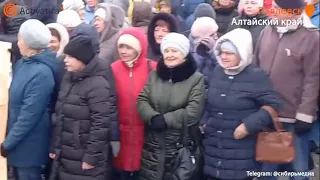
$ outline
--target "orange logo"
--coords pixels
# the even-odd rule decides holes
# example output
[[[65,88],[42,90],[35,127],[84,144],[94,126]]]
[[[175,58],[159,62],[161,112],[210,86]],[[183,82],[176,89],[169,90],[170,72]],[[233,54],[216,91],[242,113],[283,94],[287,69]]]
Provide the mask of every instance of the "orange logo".
[[[309,3],[306,7],[305,5],[305,12],[310,18],[312,16],[315,10],[315,9],[314,5],[310,4]]]
[[[4,15],[6,15],[8,17],[13,17],[17,15],[18,13],[18,8],[15,4],[9,3],[5,5],[3,9]]]

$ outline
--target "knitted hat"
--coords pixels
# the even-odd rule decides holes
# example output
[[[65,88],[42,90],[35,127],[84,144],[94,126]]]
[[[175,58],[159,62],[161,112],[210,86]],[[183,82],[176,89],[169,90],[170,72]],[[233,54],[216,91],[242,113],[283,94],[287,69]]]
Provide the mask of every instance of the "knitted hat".
[[[142,48],[139,40],[135,37],[129,34],[124,34],[120,36],[117,43],[119,47],[122,43],[123,44],[130,46],[132,48],[140,54],[142,50]]]
[[[206,36],[208,36],[218,31],[219,28],[216,22],[213,18],[207,17],[202,17],[197,19],[196,19],[192,26],[191,31],[191,35],[195,37]]]
[[[106,11],[106,10],[102,8],[98,8],[95,12],[94,14],[95,18],[97,16],[101,18],[106,19],[107,12]]]
[[[210,17],[214,19],[216,19],[216,13],[213,7],[207,3],[202,3],[198,5],[195,10],[194,15],[195,19],[202,17]]]
[[[168,33],[163,39],[161,43],[161,53],[163,54],[165,50],[165,49],[170,48],[175,48],[179,50],[183,55],[185,57],[189,54],[190,44],[190,42],[188,38],[181,34],[177,33]]]
[[[223,42],[222,41],[220,48],[220,49],[224,49],[229,51],[239,56],[240,56],[236,46],[231,42],[232,41],[227,40]]]
[[[89,64],[89,63],[93,58],[96,54],[96,51],[93,50],[93,48],[91,40],[89,36],[80,35],[80,36],[75,37],[69,41],[69,43],[65,46],[64,53],[67,55],[71,56],[84,63],[85,64]]]
[[[274,1],[280,8],[285,9],[300,9],[302,8],[307,4],[303,1],[305,0],[274,0]]]
[[[68,10],[66,9],[77,11],[81,9],[84,9],[85,5],[84,7],[84,2],[81,0],[65,0],[62,2],[63,8],[64,10]]]
[[[38,20],[34,19],[31,19],[26,21],[20,26],[19,33],[26,44],[32,49],[38,50],[47,48],[52,36],[51,37],[51,33],[49,30],[43,23]]]
[[[58,23],[68,28],[73,28],[81,24],[82,23],[81,19],[79,15],[76,11],[72,10],[64,10],[60,12],[57,17],[57,23]]]

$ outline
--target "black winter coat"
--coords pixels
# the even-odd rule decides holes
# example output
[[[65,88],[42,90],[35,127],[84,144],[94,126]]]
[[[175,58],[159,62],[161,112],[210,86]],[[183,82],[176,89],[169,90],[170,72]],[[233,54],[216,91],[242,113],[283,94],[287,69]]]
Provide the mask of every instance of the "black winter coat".
[[[226,33],[230,23],[231,23],[233,18],[237,16],[238,16],[238,14],[237,10],[234,9],[236,8],[231,8],[227,9],[215,9],[216,15],[216,19],[215,19],[218,26],[219,27],[218,32],[218,36],[220,37]]]
[[[255,17],[257,20],[267,20],[268,18],[269,17],[263,14],[260,14],[256,16],[252,17],[250,17],[244,13],[242,15],[235,18],[235,22],[237,22],[237,24],[233,23],[235,24],[230,23],[229,27],[227,31],[228,32],[229,32],[237,28],[242,28],[250,31],[251,35],[252,35],[253,45],[253,49],[255,49],[256,44],[261,32],[265,27],[266,26],[262,24],[263,21],[260,22],[262,23],[259,25],[250,25],[242,24],[236,25],[242,21],[240,20],[250,20],[250,21],[254,19]]]
[[[103,65],[101,60],[96,57],[85,67],[83,71],[75,73],[66,72],[62,82],[56,106],[56,126],[54,131],[55,153],[57,154],[60,167],[57,172],[59,180],[69,180],[73,179],[80,180],[107,180],[110,175],[111,160],[109,157],[111,152],[109,142],[113,140],[114,136],[112,130],[117,122],[116,97],[112,73],[110,69],[104,68],[108,66]],[[92,170],[82,170],[82,161],[94,166]]]
[[[203,76],[197,71],[196,63],[190,54],[186,62],[174,68],[170,69],[164,65],[163,59],[159,61],[156,72],[152,70],[147,83],[140,94],[137,99],[137,106],[138,112],[141,118],[146,124],[145,140],[143,150],[141,167],[140,172],[140,180],[175,180],[174,171],[175,171],[174,167],[179,147],[179,142],[181,144],[182,122],[189,127],[194,126],[198,127],[199,121],[201,117],[204,103],[204,83]],[[168,126],[169,127],[162,132],[158,132],[149,127],[152,117],[162,114]]]
[[[249,178],[246,171],[259,171],[259,167],[255,160],[256,133],[272,124],[272,119],[268,112],[260,108],[265,105],[273,107],[277,111],[279,111],[280,105],[280,100],[277,94],[272,87],[272,83],[263,71],[251,64],[245,68],[242,72],[234,76],[226,75],[222,67],[217,65],[210,79],[209,88],[207,96],[207,101],[203,118],[200,125],[207,124],[204,130],[205,136],[203,143],[204,145],[205,162],[204,173],[212,179],[218,178],[231,180],[244,179]],[[244,123],[248,131],[249,135],[240,140],[236,140],[233,135],[235,130],[241,123]]]

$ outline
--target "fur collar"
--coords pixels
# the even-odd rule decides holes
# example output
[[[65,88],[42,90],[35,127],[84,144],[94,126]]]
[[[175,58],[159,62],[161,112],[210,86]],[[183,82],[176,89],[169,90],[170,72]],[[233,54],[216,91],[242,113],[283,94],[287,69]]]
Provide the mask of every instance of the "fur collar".
[[[164,61],[162,57],[160,60],[157,66],[157,75],[164,81],[170,81],[174,83],[183,81],[187,79],[194,74],[197,70],[197,65],[193,57],[189,54],[186,58],[186,61],[182,64],[176,67],[172,68],[168,68],[164,63]]]

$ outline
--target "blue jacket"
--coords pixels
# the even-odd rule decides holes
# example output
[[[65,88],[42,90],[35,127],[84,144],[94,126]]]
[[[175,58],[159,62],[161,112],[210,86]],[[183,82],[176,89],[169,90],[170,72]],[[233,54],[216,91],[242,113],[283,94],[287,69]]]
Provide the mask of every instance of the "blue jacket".
[[[315,11],[313,15],[312,14],[311,19],[312,25],[313,23],[316,27],[320,28],[320,4],[319,2],[316,6],[315,4]]]
[[[262,70],[251,64],[242,71],[238,75],[232,76],[225,74],[224,69],[219,66],[216,67],[210,79],[206,105],[204,115],[201,124],[206,124],[206,128],[204,129],[205,137],[203,141],[205,158],[204,173],[210,177],[224,179],[230,179],[234,180],[247,178],[247,171],[258,171],[258,165],[255,160],[256,133],[267,127],[272,123],[271,117],[267,111],[260,109],[262,106],[267,105],[273,107],[277,112],[280,107],[280,102],[275,91],[273,91],[271,82]],[[241,140],[235,140],[233,134],[235,130],[243,122],[247,128],[249,135]]]
[[[55,86],[55,76],[57,68],[56,54],[47,49],[43,53],[33,56],[29,59],[21,58],[13,67],[13,77],[9,93],[9,111],[7,132],[7,136],[2,145],[8,154],[8,164],[17,167],[25,167],[40,166],[46,164],[48,160],[49,140],[51,128],[51,120],[49,111],[51,100]]]
[[[87,4],[85,7],[85,12],[84,16],[85,20],[84,19],[85,23],[90,24],[93,22],[94,18],[95,9],[94,8],[90,8]]]

